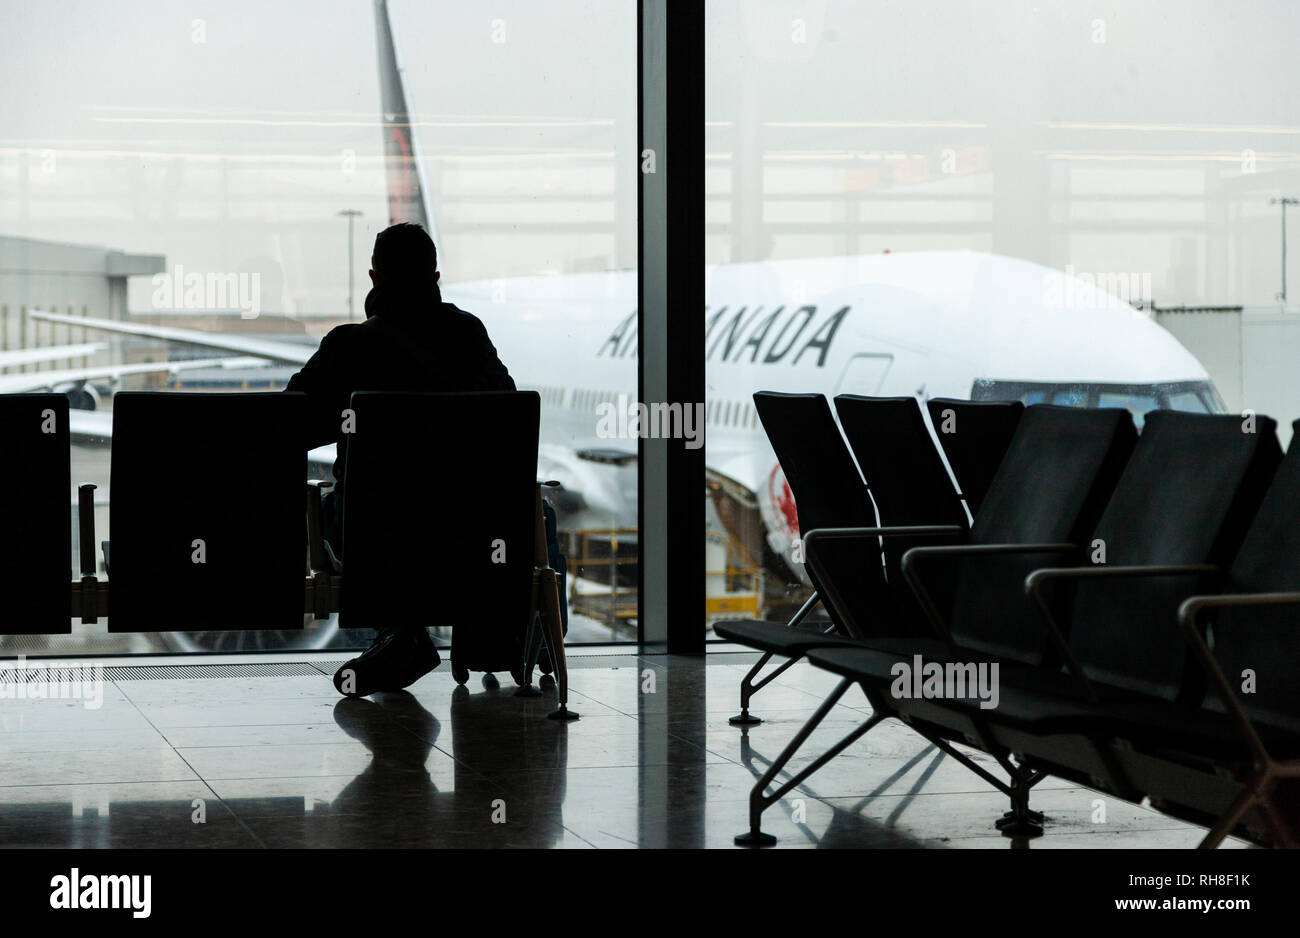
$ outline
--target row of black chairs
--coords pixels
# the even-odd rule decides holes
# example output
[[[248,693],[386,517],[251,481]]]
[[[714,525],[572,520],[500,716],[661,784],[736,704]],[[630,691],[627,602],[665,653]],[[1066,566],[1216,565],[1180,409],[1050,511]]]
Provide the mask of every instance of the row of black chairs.
[[[773,840],[760,829],[763,811],[887,717],[895,717],[1010,797],[1010,809],[996,825],[1013,837],[1042,834],[1043,815],[1029,809],[1029,791],[1047,775],[1063,777],[1210,827],[1202,845],[1215,847],[1229,832],[1275,846],[1295,844],[1295,780],[1300,775],[1300,687],[1290,675],[1300,658],[1300,457],[1295,443],[1283,458],[1272,419],[1159,412],[1147,415],[1140,439],[1128,411],[1006,406],[1016,430],[1000,453],[990,442],[986,455],[997,464],[967,526],[954,506],[958,495],[915,399],[838,398],[836,404],[852,458],[822,396],[759,393],[755,403],[781,464],[801,466],[788,478],[797,503],[809,578],[830,618],[826,624],[726,623],[715,627],[722,636],[792,661],[801,658],[842,678],[839,685],[750,792],[750,830],[736,842],[759,846]],[[962,671],[998,665],[997,706],[968,688],[915,698],[895,692],[900,662],[912,666],[917,657]],[[767,792],[812,733],[852,686],[862,688],[873,716],[817,759]],[[951,432],[975,449],[981,421],[962,421],[998,405],[941,402]],[[952,743],[963,743],[993,755],[1005,774],[996,776]],[[958,482],[966,487],[939,420],[933,422]],[[821,507],[805,520],[804,497]],[[753,692],[742,685],[743,718]]]
[[[528,689],[544,638],[558,679],[561,711],[568,699],[559,617],[543,613],[558,609],[554,573],[547,565],[536,474],[540,400],[535,392],[448,394],[354,393],[346,414],[349,468],[343,507],[347,549],[344,564],[336,563],[322,541],[321,483],[308,483],[303,433],[306,397],[293,393],[124,393],[115,396],[109,508],[111,543],[105,542],[106,579],[98,577],[92,485],[79,488],[80,577],[72,581],[71,461],[68,398],[59,394],[0,395],[0,430],[10,449],[0,461],[0,491],[7,499],[5,537],[0,540],[0,634],[69,634],[75,617],[90,624],[107,615],[109,632],[301,630],[308,616],[323,620],[337,611],[342,628],[380,628],[400,623],[453,627],[453,666],[460,634],[472,629],[476,646],[510,649],[503,659],[522,686]]]
[[[968,529],[971,514],[978,511],[1025,408],[1018,402],[975,402],[936,398],[928,402],[932,423],[940,429],[943,457],[929,443],[929,431],[915,399],[840,395],[834,403],[852,451],[851,456],[823,395],[760,392],[754,396],[757,410],[796,501],[801,534],[832,527],[875,525],[878,514],[891,525],[882,549],[888,575],[862,577],[857,591],[840,599],[854,620],[881,614],[896,618],[904,608],[914,619],[919,608],[910,593],[890,587],[900,582],[901,559],[907,548],[938,538],[957,538]],[[815,591],[788,623],[740,621],[718,623],[717,634],[765,651],[741,682],[741,712],[730,721],[737,726],[762,722],[748,711],[751,697],[804,656],[808,633],[825,630],[825,624],[805,618],[819,605],[826,590],[816,569],[806,568]],[[822,562],[843,581],[854,581],[863,568],[879,560],[881,549],[860,538],[832,549]],[[755,681],[773,656],[787,657],[787,662]],[[962,482],[956,490],[948,465]],[[874,483],[865,486],[858,466]]]

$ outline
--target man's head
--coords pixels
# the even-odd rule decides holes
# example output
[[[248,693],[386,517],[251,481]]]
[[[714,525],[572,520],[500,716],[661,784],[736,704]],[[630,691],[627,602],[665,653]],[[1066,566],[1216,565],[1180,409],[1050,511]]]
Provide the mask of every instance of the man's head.
[[[412,285],[437,282],[440,275],[437,269],[437,254],[435,245],[428,233],[420,225],[412,223],[399,223],[384,230],[377,235],[372,254],[370,276],[376,287],[382,283]]]

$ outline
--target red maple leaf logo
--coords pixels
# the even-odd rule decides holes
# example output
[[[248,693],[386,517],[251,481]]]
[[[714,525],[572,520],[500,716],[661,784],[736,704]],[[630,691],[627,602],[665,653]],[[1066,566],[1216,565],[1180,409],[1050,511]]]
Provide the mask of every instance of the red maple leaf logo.
[[[782,470],[778,463],[772,470],[769,480],[769,497],[779,516],[784,523],[787,535],[793,540],[799,536],[799,524],[795,499]]]

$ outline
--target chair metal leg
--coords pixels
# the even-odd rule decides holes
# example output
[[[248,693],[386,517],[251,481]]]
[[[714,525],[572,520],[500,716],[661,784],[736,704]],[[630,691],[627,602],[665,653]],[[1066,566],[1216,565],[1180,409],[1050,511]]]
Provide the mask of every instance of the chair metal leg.
[[[761,723],[761,719],[750,715],[748,708],[749,701],[754,691],[753,679],[772,657],[772,652],[766,652],[742,679],[740,691],[740,713],[730,718],[729,723],[733,725],[744,726],[749,726]]]
[[[761,681],[755,683],[753,679],[773,657],[773,652],[766,652],[741,681],[741,713],[728,719],[730,724],[740,726],[748,726],[763,723],[762,719],[751,715],[748,708],[749,701],[755,693],[798,662],[799,658],[790,658]]]
[[[1045,777],[1047,773],[1037,772],[1025,772],[1022,767],[1018,767],[1018,771],[1012,775],[1009,795],[1012,803],[1011,809],[1005,812],[999,820],[995,822],[995,827],[1007,837],[1035,837],[1042,836],[1045,817],[1042,812],[1032,810],[1028,807],[1031,788]]]
[[[775,845],[776,837],[761,831],[761,816],[764,811],[854,742],[885,719],[884,714],[876,714],[848,734],[808,766],[792,776],[770,795],[765,794],[766,789],[854,683],[852,679],[845,678],[804,725],[751,790],[749,802],[750,830],[733,838],[736,845],[760,847]]]
[[[1010,798],[1011,808],[995,822],[995,827],[1006,836],[1034,838],[1043,835],[1044,815],[1027,807],[1032,787],[1046,777],[1046,773],[1032,771],[1013,763],[992,744],[992,739],[986,735],[984,724],[978,723],[977,729],[984,740],[985,750],[995,757],[1008,775],[1009,781],[1005,783],[980,766],[942,737],[913,728],[932,743]]]
[[[1273,801],[1271,796],[1265,796],[1261,801],[1260,806],[1272,829],[1276,841],[1274,846],[1287,849],[1295,849],[1299,845],[1293,833],[1293,828]]]
[[[1024,809],[1023,816],[1038,825],[1043,827],[1044,816],[1042,811],[1035,811],[1026,805]],[[1009,824],[1015,817],[1015,811],[1003,811],[1001,820],[993,822],[993,826],[999,830],[1002,830],[1002,825]]]
[[[1263,787],[1267,781],[1266,777],[1248,784],[1228,809],[1209,830],[1198,846],[1198,849],[1216,849],[1251,807],[1261,800]]]
[[[1011,809],[995,822],[995,826],[1005,837],[1022,838],[1034,838],[1042,836],[1044,832],[1043,822],[1044,818],[1041,812],[1032,811],[1028,808],[1030,791],[1038,779],[1018,774],[1012,777],[1010,787]]]
[[[740,726],[749,726],[763,723],[762,719],[752,716],[749,712],[749,701],[755,693],[797,662],[799,658],[791,658],[765,679],[755,684],[754,679],[773,656],[773,652],[766,652],[744,677],[741,684],[741,712],[728,720],[730,724]],[[820,602],[819,595],[814,591],[787,624],[787,628],[796,628]]]
[[[567,666],[558,588],[558,576],[554,569],[545,566],[539,573],[542,604],[542,618],[546,633],[546,642],[557,681],[558,709],[547,715],[549,719],[567,721],[578,720],[579,714],[568,709],[568,685]]]
[[[974,761],[970,757],[956,749],[949,741],[940,736],[922,731],[914,726],[910,726],[913,730],[946,754],[953,758],[975,774],[1003,793],[1011,795],[1011,787]]]
[[[524,682],[515,691],[515,697],[539,697],[543,692],[533,685],[533,671],[540,651],[541,635],[541,625],[539,621],[539,579],[537,571],[534,570],[530,604],[530,618],[525,640]]]

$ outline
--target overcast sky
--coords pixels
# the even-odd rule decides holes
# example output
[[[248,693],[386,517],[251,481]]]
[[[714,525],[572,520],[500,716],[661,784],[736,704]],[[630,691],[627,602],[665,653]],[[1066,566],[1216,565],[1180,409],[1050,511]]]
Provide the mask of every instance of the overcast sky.
[[[777,257],[942,247],[996,249],[1064,268],[1149,271],[1165,301],[1265,302],[1277,287],[1277,217],[1266,198],[1288,187],[1300,195],[1300,4],[1292,0],[983,0],[710,0],[708,98],[711,192],[729,192],[728,160],[741,141],[734,124],[746,114],[764,124],[757,145],[778,158],[761,177],[769,193],[821,192],[820,202],[768,204],[765,221],[831,224],[828,234],[789,232],[743,244],[731,236],[726,198],[710,205],[712,260],[759,250]],[[357,237],[359,278],[371,238],[385,220],[373,8],[370,0],[7,0],[0,8],[0,85],[5,91],[0,139],[0,232],[158,253],[194,269],[263,271],[269,311],[340,312],[346,295],[344,207],[364,211]],[[635,206],[614,197],[635,181],[635,139],[635,3],[631,0],[392,0],[392,14],[420,139],[435,186],[450,280],[626,266]],[[940,176],[935,165],[949,149],[1005,169]],[[1033,189],[1019,168],[1049,153],[1048,190]],[[912,157],[911,176],[876,174],[871,159]],[[856,218],[835,197],[865,186],[870,197]],[[1046,205],[1048,191],[1088,196],[1066,207]]]

